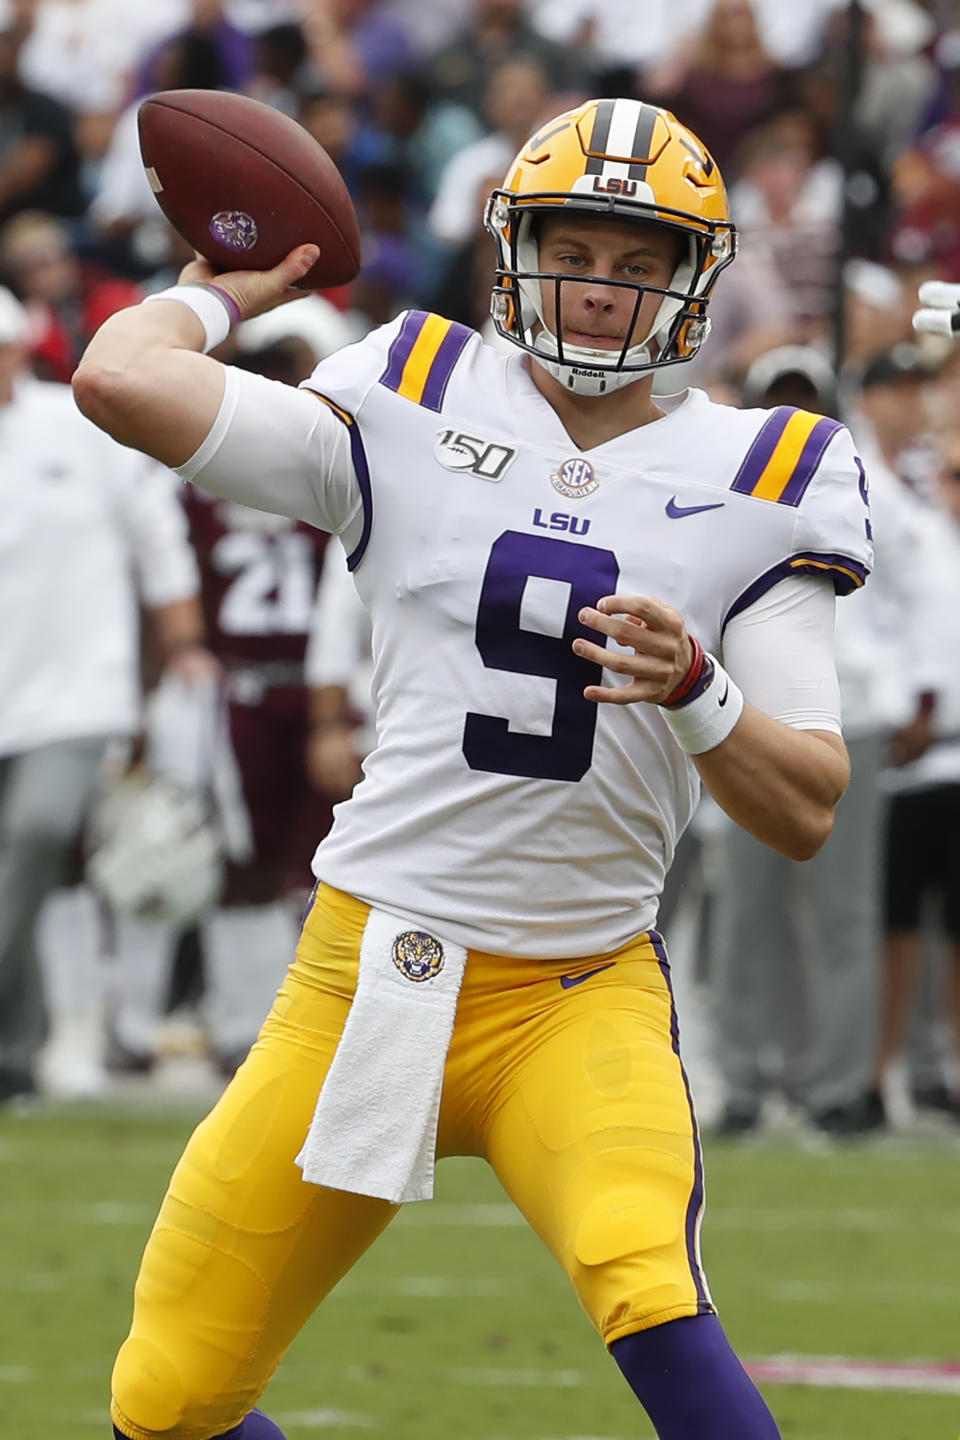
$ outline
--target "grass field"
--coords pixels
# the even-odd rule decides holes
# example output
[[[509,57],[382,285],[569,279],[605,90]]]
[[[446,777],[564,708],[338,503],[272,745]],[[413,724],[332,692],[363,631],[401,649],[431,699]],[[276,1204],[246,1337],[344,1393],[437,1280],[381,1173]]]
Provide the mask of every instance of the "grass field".
[[[408,1207],[302,1334],[271,1386],[266,1407],[293,1440],[328,1434],[382,1440],[648,1440],[650,1427],[568,1291],[565,1279],[478,1161],[442,1165],[437,1201]],[[713,1289],[734,1344],[748,1360],[785,1355],[960,1362],[960,1147],[948,1142],[887,1142],[812,1155],[781,1140],[746,1146],[707,1146],[708,1210],[703,1249]],[[92,1440],[109,1435],[105,1394],[113,1355],[126,1330],[135,1265],[169,1172],[196,1113],[185,1108],[160,1112],[116,1107],[0,1117],[0,1437],[4,1440]],[[959,1440],[960,1366],[953,1394],[763,1384],[786,1440]]]

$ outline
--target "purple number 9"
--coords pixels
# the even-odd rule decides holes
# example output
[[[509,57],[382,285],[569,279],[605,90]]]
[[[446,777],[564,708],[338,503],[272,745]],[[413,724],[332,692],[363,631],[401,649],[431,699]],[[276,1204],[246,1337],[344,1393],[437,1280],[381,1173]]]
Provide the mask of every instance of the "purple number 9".
[[[485,665],[492,669],[553,678],[557,684],[552,728],[549,736],[530,735],[509,731],[507,718],[467,712],[462,749],[471,769],[535,778],[580,781],[591,765],[598,706],[583,697],[584,686],[601,683],[602,666],[575,655],[570,644],[578,635],[596,641],[597,633],[579,623],[578,610],[615,591],[620,569],[614,552],[557,538],[507,531],[493,544],[483,582],[476,623],[476,643]],[[532,576],[565,582],[571,586],[562,636],[544,635],[520,628],[521,606],[527,581]]]

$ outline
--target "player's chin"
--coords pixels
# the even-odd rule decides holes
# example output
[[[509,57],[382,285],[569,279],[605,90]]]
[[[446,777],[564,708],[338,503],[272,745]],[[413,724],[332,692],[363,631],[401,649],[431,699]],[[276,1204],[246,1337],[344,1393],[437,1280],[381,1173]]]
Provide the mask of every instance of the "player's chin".
[[[619,338],[592,335],[582,332],[569,330],[564,332],[564,337],[567,343],[579,348],[608,352],[612,355],[617,355],[622,351],[624,343],[623,337]]]

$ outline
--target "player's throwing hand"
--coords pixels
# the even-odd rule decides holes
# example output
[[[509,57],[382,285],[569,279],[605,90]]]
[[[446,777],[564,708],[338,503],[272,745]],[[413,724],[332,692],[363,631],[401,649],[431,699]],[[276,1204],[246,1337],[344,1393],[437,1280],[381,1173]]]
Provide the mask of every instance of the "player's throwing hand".
[[[295,248],[274,268],[262,271],[246,270],[217,273],[211,263],[199,254],[181,270],[177,282],[182,285],[211,284],[236,307],[237,319],[248,319],[284,304],[303,298],[310,292],[292,287],[315,265],[320,252],[316,244],[305,244]]]
[[[950,337],[956,336],[960,330],[960,284],[937,281],[927,281],[919,287],[918,296],[922,308],[915,311],[912,318],[914,331]]]

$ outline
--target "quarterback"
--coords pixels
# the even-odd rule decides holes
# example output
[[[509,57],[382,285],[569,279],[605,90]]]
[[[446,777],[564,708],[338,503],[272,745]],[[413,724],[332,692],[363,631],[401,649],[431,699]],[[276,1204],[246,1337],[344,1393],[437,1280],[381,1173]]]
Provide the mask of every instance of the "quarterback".
[[[778,1428],[723,1336],[700,1260],[704,1190],[700,1146],[680,1055],[668,960],[655,926],[661,883],[702,782],[737,823],[792,858],[810,857],[824,841],[848,776],[832,651],[834,597],[860,586],[871,563],[866,483],[844,427],[800,410],[736,412],[694,391],[654,398],[654,372],[690,359],[707,335],[710,293],[737,248],[720,175],[705,148],[668,113],[633,100],[601,99],[555,117],[525,144],[485,212],[499,254],[493,323],[516,350],[506,356],[441,316],[411,311],[322,363],[299,391],[223,366],[208,355],[236,319],[281,303],[318,253],[303,245],[272,271],[214,276],[201,261],[186,267],[179,285],[109,320],[92,341],[74,381],[80,407],[121,442],[143,449],[207,491],[336,533],[372,621],[377,743],[313,862],[318,884],[291,969],[252,1052],[179,1161],[141,1263],[132,1328],[114,1366],[112,1419],[119,1440],[277,1440],[281,1432],[255,1405],[298,1328],[405,1202],[430,1197],[436,1158],[481,1155],[552,1252],[662,1440],[772,1440]]]

